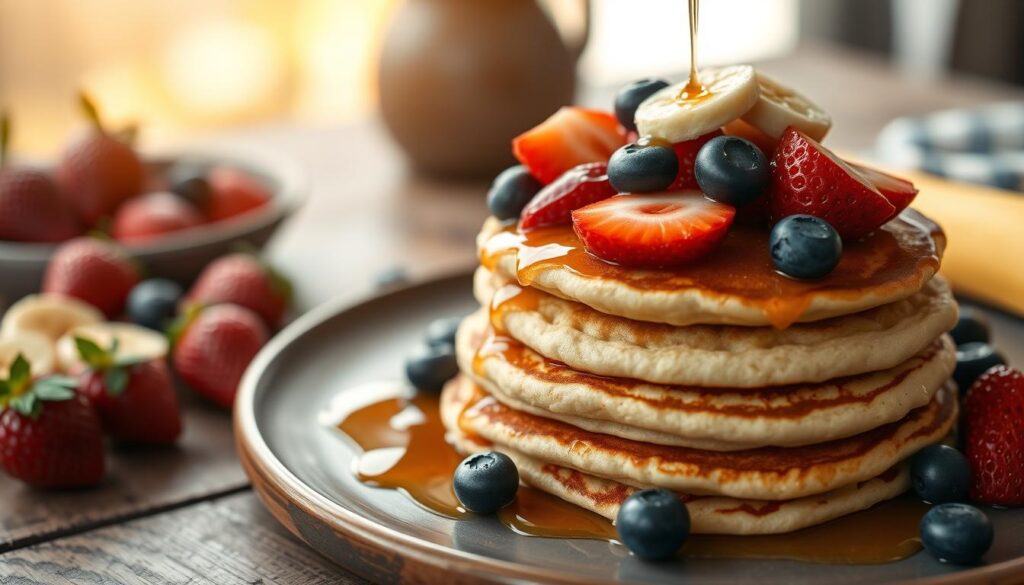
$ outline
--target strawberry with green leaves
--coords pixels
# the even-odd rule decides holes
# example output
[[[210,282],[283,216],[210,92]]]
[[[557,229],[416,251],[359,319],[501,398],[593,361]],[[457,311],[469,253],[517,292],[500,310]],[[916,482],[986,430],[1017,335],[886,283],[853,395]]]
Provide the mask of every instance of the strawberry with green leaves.
[[[68,488],[95,485],[103,479],[106,467],[102,425],[96,412],[87,399],[76,391],[76,381],[70,378],[55,376],[33,379],[29,362],[20,354],[12,364],[7,379],[0,380],[0,465],[9,475],[35,487],[46,488]]]
[[[93,341],[82,337],[75,337],[74,341],[80,357],[88,368],[80,375],[79,384],[82,394],[92,402],[100,416],[104,427],[111,437],[120,442],[134,444],[173,444],[181,434],[182,423],[179,403],[168,368],[163,360],[121,356],[118,352],[118,343],[116,338],[109,349],[103,349]]]

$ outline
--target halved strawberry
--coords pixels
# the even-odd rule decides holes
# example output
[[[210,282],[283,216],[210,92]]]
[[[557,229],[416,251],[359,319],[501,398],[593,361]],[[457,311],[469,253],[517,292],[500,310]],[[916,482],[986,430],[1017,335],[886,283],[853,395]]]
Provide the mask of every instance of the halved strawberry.
[[[633,194],[616,196],[572,212],[574,229],[588,251],[603,260],[628,266],[647,268],[665,268],[677,266],[697,259],[713,251],[726,234],[736,214],[735,208],[707,199],[700,191],[678,191],[655,194]]]
[[[821,145],[790,126],[784,133],[773,158],[772,188],[769,194],[769,203],[772,220],[777,221],[792,214],[809,214],[823,219],[832,225],[843,238],[854,239],[866,235],[896,216],[897,209],[866,177]]]
[[[580,164],[592,162],[606,162],[614,151],[625,143],[624,132],[613,114],[605,112],[577,107],[568,106],[562,108],[539,125],[513,139],[513,153],[520,162],[529,168],[531,173],[544,184],[550,183],[570,169]]]
[[[572,222],[571,211],[608,198],[616,194],[615,188],[611,186],[607,176],[607,163],[595,162],[576,166],[539,191],[525,208],[522,213],[519,227],[521,231],[528,231],[538,227],[567,224]]]
[[[679,161],[679,170],[676,178],[670,186],[668,190],[693,189],[699,189],[695,176],[695,161],[697,153],[704,144],[713,138],[723,135],[722,130],[716,130],[691,140],[678,143],[672,145]]]
[[[911,182],[865,166],[851,163],[854,168],[880,191],[896,209],[897,214],[907,208],[914,199],[919,191]]]
[[[996,366],[986,372],[972,385],[965,401],[964,431],[965,453],[972,470],[973,482],[970,495],[973,500],[1003,506],[1024,506],[1024,426],[1021,422],[1024,418],[1024,372],[1005,366]]]

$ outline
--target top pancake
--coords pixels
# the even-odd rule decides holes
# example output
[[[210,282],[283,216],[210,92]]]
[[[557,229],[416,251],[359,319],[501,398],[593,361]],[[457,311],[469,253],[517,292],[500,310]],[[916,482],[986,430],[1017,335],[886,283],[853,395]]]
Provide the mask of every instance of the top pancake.
[[[850,314],[903,299],[919,291],[938,270],[947,239],[940,227],[917,212],[909,209],[871,235],[854,242],[845,242],[841,262],[829,276],[815,281],[797,281],[777,274],[771,261],[768,243],[768,229],[735,224],[716,251],[698,262],[670,271],[637,270],[610,264],[588,254],[570,226],[542,228],[525,235],[491,217],[485,223],[477,241],[482,265],[503,276],[567,299],[577,301],[605,313],[638,320],[676,325],[723,324],[784,328],[796,322],[808,322]]]

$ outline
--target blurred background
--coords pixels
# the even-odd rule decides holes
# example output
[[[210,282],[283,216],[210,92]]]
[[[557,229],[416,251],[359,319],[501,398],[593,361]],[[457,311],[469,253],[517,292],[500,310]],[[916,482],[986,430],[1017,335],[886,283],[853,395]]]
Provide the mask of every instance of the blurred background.
[[[0,103],[14,112],[18,127],[14,148],[35,155],[53,152],[76,121],[72,98],[78,88],[88,88],[113,122],[133,120],[144,122],[146,144],[237,126],[263,123],[336,124],[364,118],[377,110],[377,63],[389,23],[404,4],[394,0],[93,0],[0,0]],[[886,55],[911,75],[938,76],[954,70],[1016,84],[1024,84],[1024,1],[985,0],[983,11],[957,0],[705,0],[702,6],[700,61],[708,64],[769,59],[790,53],[807,41],[825,41]],[[612,86],[641,75],[676,73],[687,69],[686,6],[683,0],[594,0],[591,4],[590,39],[578,62],[582,85]],[[584,18],[577,0],[541,0],[541,4],[567,36],[579,33]]]

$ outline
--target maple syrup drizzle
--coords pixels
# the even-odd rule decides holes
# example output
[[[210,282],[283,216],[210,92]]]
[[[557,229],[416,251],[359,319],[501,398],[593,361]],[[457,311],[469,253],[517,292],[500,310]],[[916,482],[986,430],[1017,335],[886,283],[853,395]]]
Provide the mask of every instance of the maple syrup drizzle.
[[[379,397],[376,401],[348,409],[334,409],[333,414],[343,413],[343,420],[334,422],[341,431],[364,450],[353,465],[358,478],[369,485],[400,490],[416,503],[440,515],[457,519],[471,515],[459,504],[451,485],[452,473],[462,458],[445,439],[437,395],[415,394],[396,383],[389,391],[376,384],[372,388]],[[691,535],[681,553],[684,557],[719,558],[786,559],[820,563],[874,564],[906,558],[921,549],[917,526],[928,507],[909,496],[903,496],[861,512],[788,534],[757,536]],[[532,487],[521,486],[513,503],[499,511],[497,518],[510,530],[526,536],[617,541],[614,525],[604,517]],[[338,398],[360,397],[360,389],[352,389]],[[388,466],[373,470],[386,461]]]
[[[688,0],[690,56],[690,74],[687,83],[676,97],[676,101],[683,104],[702,100],[711,95],[709,90],[701,83],[697,63],[697,45],[699,14],[699,0]]]

